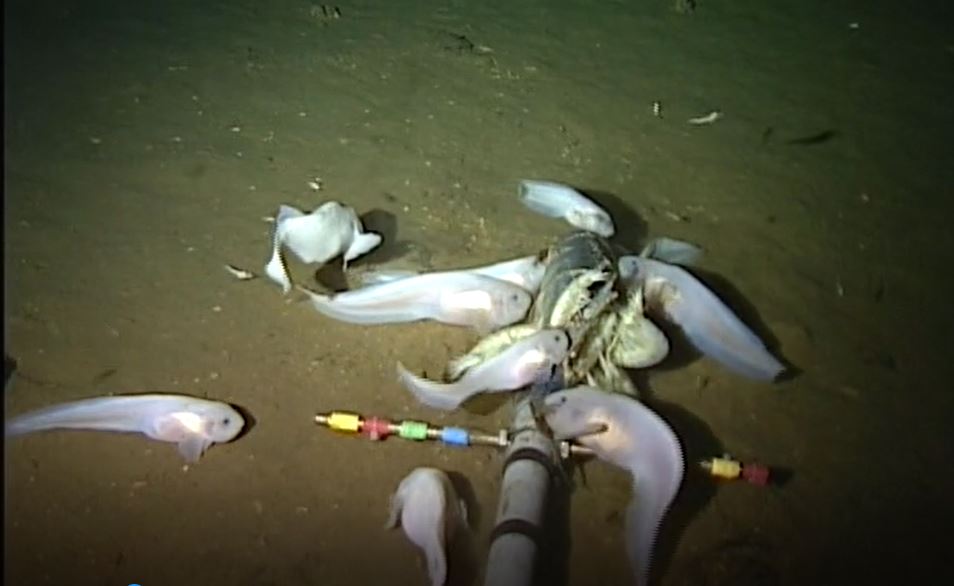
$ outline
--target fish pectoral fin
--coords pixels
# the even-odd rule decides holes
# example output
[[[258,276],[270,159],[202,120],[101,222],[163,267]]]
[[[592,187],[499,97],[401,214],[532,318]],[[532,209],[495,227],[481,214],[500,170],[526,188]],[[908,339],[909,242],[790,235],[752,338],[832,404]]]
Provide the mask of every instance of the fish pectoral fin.
[[[275,218],[275,225],[278,226],[287,219],[301,217],[305,215],[302,211],[292,206],[281,204]]]
[[[393,494],[390,500],[389,509],[389,515],[384,527],[386,529],[395,529],[399,524],[403,504],[398,494]]]
[[[185,438],[178,442],[178,450],[185,460],[189,463],[194,463],[198,461],[202,455],[212,443],[212,441],[200,435],[194,434],[188,434]]]
[[[290,291],[293,285],[290,278],[279,248],[276,246],[270,259],[264,269],[266,276],[271,280],[282,287],[283,293],[286,294]]]
[[[483,310],[471,310],[468,319],[474,332],[481,338],[491,335],[495,331],[496,326],[493,320],[493,316],[488,312]]]
[[[351,244],[348,249],[344,252],[344,262],[346,267],[348,262],[357,258],[369,252],[380,245],[382,239],[381,235],[373,232],[355,233]]]

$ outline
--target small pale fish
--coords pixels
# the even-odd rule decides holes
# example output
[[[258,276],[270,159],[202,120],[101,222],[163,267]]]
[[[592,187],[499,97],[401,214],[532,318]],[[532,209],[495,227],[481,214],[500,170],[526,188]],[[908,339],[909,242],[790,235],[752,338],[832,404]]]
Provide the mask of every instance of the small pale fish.
[[[531,295],[535,295],[539,290],[546,268],[545,259],[540,255],[534,255],[500,262],[484,266],[470,268],[454,269],[455,272],[470,273],[494,278],[509,282],[517,285],[528,291]],[[379,284],[421,274],[423,274],[412,270],[396,269],[391,270],[384,269],[380,270],[365,271],[361,277],[363,284]]]
[[[549,394],[544,401],[543,414],[557,441],[574,439],[583,446],[592,450],[598,458],[628,471],[633,479],[633,496],[626,515],[625,526],[628,553],[639,586],[648,584],[651,560],[658,530],[681,485],[685,468],[683,452],[676,435],[665,421],[639,401],[617,393],[609,393],[593,387],[579,386]]]
[[[671,264],[690,265],[695,264],[699,260],[703,253],[701,248],[691,243],[666,237],[659,237],[648,242],[638,256],[651,258]]]
[[[456,532],[467,525],[467,512],[465,502],[458,498],[452,482],[445,472],[434,468],[418,467],[404,478],[391,498],[389,517],[385,528],[394,528],[400,525],[409,540],[422,550],[426,558],[431,586],[442,586],[446,583],[448,571],[446,547]]]
[[[546,181],[522,180],[519,189],[519,199],[528,208],[540,214],[554,218],[562,218],[574,227],[593,232],[609,239],[615,232],[615,227],[611,217],[604,209],[588,198],[574,189],[565,185]]]
[[[383,238],[379,234],[365,231],[354,208],[335,201],[328,201],[307,215],[292,206],[281,205],[275,219],[272,255],[265,268],[266,275],[281,286],[286,294],[293,287],[282,254],[282,247],[286,248],[305,264],[323,264],[339,256],[343,256],[343,266],[346,270],[348,263],[377,247]]]
[[[303,289],[316,310],[331,318],[355,324],[370,325],[432,320],[452,325],[472,327],[482,332],[489,332],[522,320],[529,310],[532,300],[529,293],[517,285],[490,277],[458,271],[424,273],[332,295],[324,295]]]
[[[539,254],[538,255],[528,256],[463,270],[513,283],[528,291],[532,295],[537,295],[546,269],[545,255]]]
[[[623,256],[618,263],[621,278],[642,289],[644,302],[650,314],[679,326],[687,338],[699,351],[739,374],[758,380],[774,381],[785,369],[784,365],[771,354],[760,339],[711,291],[683,268],[649,258]]]
[[[481,337],[479,341],[467,353],[451,359],[445,369],[446,381],[456,381],[469,369],[499,353],[518,341],[538,332],[540,328],[530,324],[517,324],[498,331],[490,335]]]
[[[722,112],[718,111],[713,111],[705,115],[688,119],[687,123],[694,125],[704,125],[711,124],[721,119],[723,116]]]
[[[554,365],[560,364],[566,356],[571,342],[565,331],[558,329],[544,329],[513,344],[507,349],[466,371],[460,379],[452,383],[442,383],[428,380],[414,375],[399,362],[397,366],[400,382],[417,397],[420,402],[436,409],[454,410],[471,397],[484,392],[514,391],[522,388],[550,372]]]
[[[195,463],[213,443],[225,443],[234,439],[243,429],[245,422],[241,414],[227,403],[174,394],[143,394],[136,395],[97,397],[51,406],[16,416],[6,421],[5,432],[8,437],[40,431],[63,429],[141,433],[152,439],[177,444],[179,452],[188,463]]]
[[[248,270],[242,269],[233,265],[227,264],[226,263],[225,268],[231,275],[237,279],[242,281],[255,279],[256,275]]]

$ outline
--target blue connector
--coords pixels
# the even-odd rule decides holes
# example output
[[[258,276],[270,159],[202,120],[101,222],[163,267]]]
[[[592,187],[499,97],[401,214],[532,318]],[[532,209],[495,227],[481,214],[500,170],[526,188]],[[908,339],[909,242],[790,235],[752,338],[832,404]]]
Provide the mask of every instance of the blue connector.
[[[441,441],[449,445],[464,446],[470,446],[470,435],[468,431],[462,428],[452,427],[445,427],[441,432]]]

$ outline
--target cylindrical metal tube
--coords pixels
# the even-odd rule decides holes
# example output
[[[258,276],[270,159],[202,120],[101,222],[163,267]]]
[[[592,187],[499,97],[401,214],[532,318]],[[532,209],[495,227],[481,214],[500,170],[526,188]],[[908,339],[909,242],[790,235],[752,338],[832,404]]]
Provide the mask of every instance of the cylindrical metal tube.
[[[508,450],[497,514],[484,582],[484,586],[528,586],[532,584],[541,528],[543,524],[547,496],[554,467],[559,465],[554,442],[538,429],[534,420],[529,401],[525,399],[517,405],[514,421],[515,432]]]
[[[515,408],[513,436],[508,449],[495,526],[483,586],[530,586],[534,581],[537,557],[551,483],[561,471],[557,444],[537,426],[531,406],[534,399],[538,402],[550,392],[582,381],[577,368],[565,364],[549,374],[550,379],[536,381],[532,390]],[[549,248],[546,269],[529,322],[538,327],[560,327],[566,329],[571,339],[573,352],[583,345],[601,313],[616,296],[617,269],[615,258],[607,241],[590,232],[580,231],[568,235]],[[581,365],[584,371],[593,365]]]

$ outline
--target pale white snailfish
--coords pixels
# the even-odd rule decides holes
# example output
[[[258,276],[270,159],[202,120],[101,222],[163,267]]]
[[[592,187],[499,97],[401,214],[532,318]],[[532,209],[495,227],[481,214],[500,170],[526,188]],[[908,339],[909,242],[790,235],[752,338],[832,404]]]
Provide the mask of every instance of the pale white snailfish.
[[[482,266],[460,269],[455,269],[459,272],[464,272],[486,276],[509,282],[519,286],[532,295],[537,295],[546,269],[546,260],[542,254],[526,256]],[[380,269],[365,271],[360,277],[365,285],[384,283],[422,274],[421,272],[405,269]]]
[[[463,271],[428,272],[330,295],[325,295],[302,289],[318,312],[337,320],[355,324],[372,325],[432,320],[452,325],[468,326],[483,332],[495,330],[522,320],[527,314],[532,303],[532,296],[521,287],[506,281]]]
[[[355,210],[351,207],[336,201],[327,201],[309,214],[287,205],[281,205],[276,215],[272,255],[265,268],[266,275],[281,286],[286,294],[293,287],[280,251],[284,245],[305,264],[325,263],[340,255],[343,259],[343,268],[347,269],[348,263],[379,246],[382,240],[381,234],[366,232]]]
[[[498,354],[466,370],[460,379],[451,383],[434,382],[414,375],[399,362],[397,366],[399,381],[416,396],[421,403],[437,409],[452,410],[474,395],[484,392],[514,391],[523,388],[547,373],[553,366],[562,362],[569,351],[570,339],[563,329],[543,329],[536,333],[518,340]]]
[[[5,434],[9,437],[40,431],[63,429],[141,433],[152,439],[177,444],[180,453],[188,463],[195,463],[212,444],[229,442],[239,434],[245,425],[244,419],[238,411],[227,403],[174,394],[143,394],[134,395],[97,397],[53,405],[13,417],[5,422]]]
[[[773,356],[764,343],[724,302],[690,273],[679,266],[649,258],[628,255],[619,258],[618,265],[621,279],[631,287],[641,287],[648,313],[653,313],[680,327],[688,340],[703,353],[735,372],[756,380],[775,381],[787,368]]]
[[[579,386],[549,394],[544,400],[543,415],[556,440],[571,439],[592,450],[598,458],[628,471],[633,478],[633,498],[627,510],[625,527],[628,552],[639,586],[646,586],[649,575],[651,558],[658,530],[681,485],[684,472],[684,455],[678,439],[668,424],[642,403],[627,396],[586,386]]]
[[[446,546],[456,530],[467,525],[466,505],[457,496],[452,483],[446,473],[434,468],[418,467],[405,477],[391,499],[389,518],[385,528],[395,528],[399,523],[409,540],[425,553],[431,586],[443,586],[447,578],[447,563]]]
[[[548,181],[522,180],[519,186],[519,199],[528,208],[540,214],[550,217],[563,219],[572,226],[598,234],[606,238],[612,237],[615,232],[615,226],[609,213],[593,201],[569,186]]]

